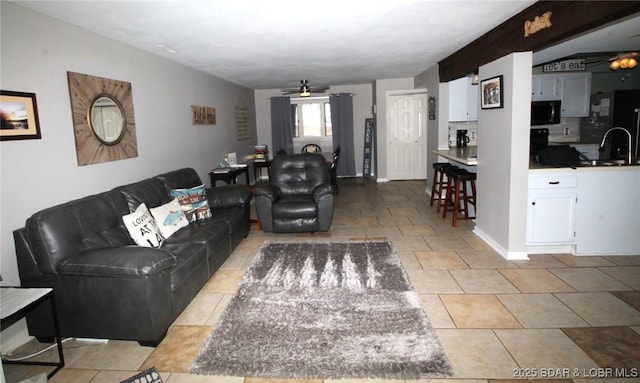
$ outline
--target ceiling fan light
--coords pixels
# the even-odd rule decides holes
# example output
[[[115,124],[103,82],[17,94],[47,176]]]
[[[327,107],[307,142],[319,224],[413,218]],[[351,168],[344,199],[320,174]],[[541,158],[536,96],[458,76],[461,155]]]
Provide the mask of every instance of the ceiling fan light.
[[[629,63],[628,68],[631,69],[637,66],[637,60],[635,58],[631,57],[630,59],[629,57]]]
[[[619,63],[620,68],[625,69],[627,69],[629,66],[629,58],[625,58],[627,57],[620,59],[620,65]]]
[[[611,70],[618,70],[620,66],[620,64],[618,60],[615,60],[611,62],[610,66],[609,66]]]

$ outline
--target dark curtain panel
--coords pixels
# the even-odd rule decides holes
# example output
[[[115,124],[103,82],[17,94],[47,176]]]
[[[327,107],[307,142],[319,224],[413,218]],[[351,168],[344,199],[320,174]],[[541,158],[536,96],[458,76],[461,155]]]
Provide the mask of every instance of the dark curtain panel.
[[[331,119],[334,151],[339,145],[341,148],[340,158],[338,162],[337,174],[341,176],[355,176],[356,172],[354,150],[353,103],[352,94],[348,93],[330,94]]]
[[[294,128],[291,105],[289,97],[271,97],[271,111],[272,147],[271,151],[275,153],[281,149],[286,151],[286,153],[290,154],[294,153],[293,140]]]

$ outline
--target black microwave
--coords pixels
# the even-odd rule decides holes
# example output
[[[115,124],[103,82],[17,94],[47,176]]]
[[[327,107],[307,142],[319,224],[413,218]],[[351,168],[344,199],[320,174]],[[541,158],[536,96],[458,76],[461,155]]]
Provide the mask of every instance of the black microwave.
[[[549,101],[533,101],[531,104],[531,126],[543,125],[559,124],[561,115],[561,101],[557,100],[551,100]]]

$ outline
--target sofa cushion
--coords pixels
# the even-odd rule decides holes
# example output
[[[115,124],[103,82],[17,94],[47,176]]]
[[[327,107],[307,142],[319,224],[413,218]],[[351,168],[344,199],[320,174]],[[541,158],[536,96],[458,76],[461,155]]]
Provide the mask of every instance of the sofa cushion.
[[[211,218],[212,214],[208,203],[205,184],[203,184],[198,186],[190,188],[172,189],[170,191],[171,198],[177,198],[178,201],[189,222],[193,222],[199,220],[203,220]]]
[[[122,218],[124,223],[128,230],[131,237],[138,246],[159,248],[165,240],[155,220],[144,203],[143,203],[138,206],[134,212],[123,216]]]
[[[57,265],[64,260],[77,255],[84,250],[106,247],[118,247],[133,244],[121,217],[130,211],[120,193],[107,192],[89,196],[45,209],[35,213],[26,221],[27,237],[33,250],[34,257],[40,272],[47,274],[55,274]]]
[[[189,188],[197,186],[202,184],[200,178],[193,168],[183,168],[158,175],[155,177],[164,184],[168,193],[172,189],[185,188]]]
[[[154,178],[150,178],[135,183],[115,188],[114,190],[122,194],[127,202],[129,207],[129,211],[132,212],[143,202],[148,208],[152,208],[160,206],[171,201],[169,194],[164,185],[159,179]]]
[[[57,271],[62,275],[125,277],[145,277],[157,274],[161,271],[172,267],[177,264],[177,260],[170,252],[160,249],[154,249],[146,247],[134,246],[127,246],[118,248],[107,248],[87,250],[76,256],[65,260],[58,265]]]
[[[168,238],[181,228],[188,225],[189,223],[183,211],[181,206],[175,198],[171,202],[151,209],[150,210],[162,234],[166,238]]]
[[[166,245],[172,245],[188,243],[197,243],[205,245],[208,251],[214,250],[218,243],[228,240],[229,234],[229,230],[228,225],[222,224],[214,219],[215,220],[197,221],[180,229],[176,233],[166,240]]]
[[[296,197],[290,197],[292,198],[282,199],[273,204],[272,212],[273,218],[308,218],[317,217],[317,205],[312,198]]]
[[[171,291],[177,291],[183,284],[188,282],[190,276],[201,268],[207,268],[207,248],[205,244],[201,243],[192,242],[190,243],[165,243],[162,248],[170,252],[176,258],[176,265],[170,271]]]

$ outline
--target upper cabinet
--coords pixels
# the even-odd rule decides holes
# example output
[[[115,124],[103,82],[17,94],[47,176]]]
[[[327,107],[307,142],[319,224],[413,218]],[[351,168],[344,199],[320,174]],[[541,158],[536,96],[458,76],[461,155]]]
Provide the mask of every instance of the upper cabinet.
[[[591,73],[583,73],[550,74],[536,75],[532,76],[532,100],[561,100],[562,104],[561,117],[565,118],[574,117],[586,117],[589,113],[589,105],[591,85]]]
[[[464,77],[459,79],[449,82],[449,121],[476,121],[479,106],[478,101],[478,84],[472,84],[472,77]]]
[[[586,117],[589,115],[591,84],[591,73],[577,73],[564,75],[563,83],[562,111],[561,113],[562,117]]]
[[[559,100],[562,96],[562,87],[563,83],[562,78],[557,75],[534,75],[532,79],[532,100],[536,101],[541,100]]]

